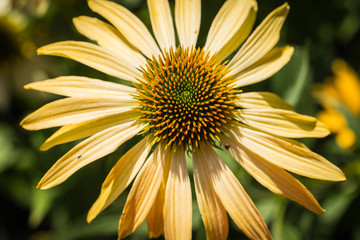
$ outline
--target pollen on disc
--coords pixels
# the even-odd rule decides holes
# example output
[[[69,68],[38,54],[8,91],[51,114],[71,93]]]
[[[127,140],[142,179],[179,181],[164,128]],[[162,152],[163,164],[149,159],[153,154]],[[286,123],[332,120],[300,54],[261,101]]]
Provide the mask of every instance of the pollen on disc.
[[[176,149],[178,147],[183,147],[188,150],[192,147],[197,147],[204,141],[214,142],[224,130],[233,124],[233,114],[236,107],[234,101],[240,91],[232,89],[225,63],[221,62],[217,59],[207,54],[201,49],[188,48],[184,49],[179,47],[175,50],[171,49],[163,53],[159,56],[147,61],[147,65],[142,68],[143,79],[139,79],[140,84],[135,84],[137,91],[137,99],[141,107],[137,109],[142,115],[141,120],[148,124],[145,132],[154,136],[157,141],[166,141],[166,145]]]

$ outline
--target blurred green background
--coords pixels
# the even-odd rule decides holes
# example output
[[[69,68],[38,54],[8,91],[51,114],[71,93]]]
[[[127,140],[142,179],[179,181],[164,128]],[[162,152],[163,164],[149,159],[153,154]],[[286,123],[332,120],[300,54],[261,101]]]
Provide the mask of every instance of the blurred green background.
[[[129,148],[126,144],[114,153],[85,167],[72,176],[68,181],[50,190],[36,190],[37,183],[54,162],[75,144],[66,144],[44,152],[37,150],[42,142],[53,133],[54,129],[32,132],[23,130],[19,125],[21,119],[44,104],[55,99],[53,95],[23,89],[24,84],[64,75],[76,75],[94,77],[112,81],[116,80],[71,60],[56,57],[36,56],[36,49],[46,44],[63,40],[86,40],[75,30],[71,19],[80,15],[98,16],[90,11],[85,0],[0,0],[0,239],[29,239],[33,240],[60,239],[116,239],[118,222],[127,194],[126,190],[121,197],[90,224],[86,224],[86,214],[99,193],[102,182],[115,162]],[[289,44],[295,46],[295,53],[290,63],[271,79],[244,89],[245,91],[252,90],[271,91],[277,93],[294,106],[299,113],[317,116],[322,107],[311,93],[315,83],[321,83],[327,77],[332,75],[331,64],[335,58],[345,59],[359,74],[360,70],[360,0],[289,0],[291,10],[282,32],[280,44]],[[311,149],[325,157],[343,170],[349,180],[339,183],[333,183],[298,177],[312,192],[326,211],[323,216],[317,216],[300,206],[270,192],[257,183],[228,156],[223,152],[218,152],[237,176],[256,204],[267,223],[275,239],[293,240],[308,239],[360,239],[360,161],[358,144],[349,149],[343,149],[336,144],[334,134],[326,138],[304,141]],[[212,20],[224,1],[220,0],[202,0],[202,25],[198,45],[203,45]],[[114,0],[128,8],[150,27],[150,22],[145,0]],[[269,13],[284,2],[275,0],[258,0],[259,10],[256,25]],[[193,239],[205,239],[205,231],[194,199],[193,232]],[[359,139],[359,117],[349,113],[344,107],[341,111],[345,116]],[[229,239],[247,239],[231,221]],[[147,239],[146,225],[144,224],[128,239]]]

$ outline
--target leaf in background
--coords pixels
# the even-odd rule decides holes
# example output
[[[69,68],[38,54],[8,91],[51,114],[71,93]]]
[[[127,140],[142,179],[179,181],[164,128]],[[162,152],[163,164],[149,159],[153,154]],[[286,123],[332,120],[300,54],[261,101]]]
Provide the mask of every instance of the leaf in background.
[[[296,45],[294,54],[290,62],[279,72],[274,76],[271,82],[273,84],[272,86],[275,92],[279,93],[284,99],[287,102],[293,106],[298,106],[300,102],[304,92],[308,89],[311,83],[311,79],[309,57],[309,43],[303,47],[297,46]]]
[[[36,228],[40,225],[44,218],[51,209],[53,205],[54,201],[54,200],[59,194],[59,193],[56,189],[48,190],[46,191],[33,188],[32,200],[31,202],[29,220],[29,224],[32,228]]]
[[[74,239],[85,239],[89,238],[96,239],[93,237],[102,236],[115,236],[117,235],[119,216],[120,212],[119,214],[114,214],[106,216],[101,216],[101,218],[94,220],[91,224],[87,224],[85,220],[87,218],[84,216],[79,218],[69,223],[68,224],[67,234],[65,239],[69,240]]]
[[[1,123],[0,126],[0,144],[1,148],[0,155],[0,172],[2,172],[16,163],[16,148],[13,143],[14,137],[13,129],[5,123]]]
[[[335,231],[335,227],[350,205],[355,198],[358,194],[358,183],[352,183],[348,182],[342,189],[341,194],[337,192],[333,192],[334,194],[328,197],[324,200],[322,205],[326,211],[324,215],[319,218],[320,224],[327,232],[334,228]]]

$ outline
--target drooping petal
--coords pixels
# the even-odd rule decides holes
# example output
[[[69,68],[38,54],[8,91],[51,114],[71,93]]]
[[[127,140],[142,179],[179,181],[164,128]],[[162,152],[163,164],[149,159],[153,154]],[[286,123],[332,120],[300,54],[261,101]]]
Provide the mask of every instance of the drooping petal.
[[[121,100],[102,98],[83,98],[76,97],[72,98],[66,98],[54,101],[45,105],[36,111],[27,116],[20,124],[26,129],[31,130],[36,130],[43,129],[71,124],[75,124],[100,118],[106,116],[108,116],[132,110],[138,104],[134,101],[130,102],[125,102]]]
[[[151,147],[149,139],[145,138],[138,143],[121,157],[112,169],[106,178],[101,188],[101,192],[98,198],[93,205],[89,211],[87,218],[87,222],[91,222],[96,216],[113,202],[123,191],[131,182],[136,175],[146,159],[150,151]]]
[[[79,123],[75,124],[66,125],[62,127],[58,130],[51,136],[41,145],[40,150],[45,151],[49,149],[54,146],[65,143],[73,141],[90,136],[96,133],[104,130],[114,126],[129,122],[139,117],[139,112],[132,110],[121,113],[103,117],[97,119]]]
[[[47,189],[55,186],[63,182],[79,169],[88,164],[96,160],[113,152],[123,143],[138,133],[142,128],[144,127],[133,122],[128,123],[112,127],[96,134],[89,138],[83,141],[77,145],[57,161],[43,177],[40,181],[37,187],[43,189]]]
[[[120,84],[85,77],[75,76],[62,76],[57,78],[41,81],[35,82],[28,84],[23,87],[26,89],[31,89],[40,91],[47,92],[70,97],[87,97],[91,96],[93,98],[101,97],[102,98],[111,98],[122,99],[126,101],[130,101],[134,98],[130,94],[135,94],[137,89]]]
[[[150,19],[151,21],[154,34],[161,49],[165,49],[167,52],[171,48],[175,49],[175,35],[172,16],[168,0],[147,0],[148,7],[150,15]]]
[[[250,126],[261,130],[268,133],[283,137],[295,138],[314,137],[323,137],[327,136],[330,132],[326,126],[315,118],[310,116],[302,115],[292,111],[279,109],[271,109],[245,109],[239,110],[239,116],[238,120]]]
[[[124,37],[135,47],[140,50],[143,54],[149,58],[152,58],[153,55],[157,56],[161,53],[154,39],[151,35],[149,31],[139,18],[130,11],[122,6],[114,2],[102,0],[88,0],[89,7],[95,12],[96,12],[102,16],[115,26]]]
[[[79,16],[81,17],[74,18],[73,21],[76,28],[80,33],[88,38],[97,42],[101,46],[111,51],[115,55],[119,58],[125,60],[133,66],[133,67],[138,68],[142,65],[146,64],[146,59],[142,54],[138,52],[136,48],[132,47],[130,43],[112,26],[96,18],[89,17],[85,16]]]
[[[236,54],[229,63],[228,66],[231,70],[230,74],[236,74],[244,70],[256,62],[264,56],[275,46],[279,39],[280,35],[280,31],[289,11],[289,5],[286,3],[279,7],[269,14],[244,43]]]
[[[214,54],[221,51],[224,46],[234,38],[238,38],[240,34],[244,34],[244,32],[237,32],[240,30],[251,11],[257,8],[256,2],[252,0],[246,0],[242,1],[236,0],[227,0],[221,8],[213,21],[208,34],[204,49]],[[243,40],[248,36],[243,36],[242,39]],[[237,48],[241,43],[240,41],[236,47]]]
[[[163,174],[163,170],[166,158],[166,153],[164,147],[160,144],[146,162],[138,174],[134,182],[129,194],[122,213],[119,224],[118,231],[118,235],[120,239],[124,238],[134,232],[138,227],[144,220],[148,213],[157,195],[161,182]]]
[[[240,96],[239,101],[239,106],[243,108],[250,109],[265,109],[269,108],[276,109],[281,109],[293,111],[294,109],[293,107],[281,99],[278,95],[268,92],[246,92],[248,93],[243,93],[238,96]]]
[[[221,201],[225,209],[236,224],[250,239],[272,239],[271,235],[265,223],[256,208],[256,207],[239,182],[228,167],[225,164],[217,155],[215,151],[209,146],[205,151],[201,151],[203,155],[200,154],[199,163],[209,169],[209,176],[214,189],[217,195]]]
[[[232,130],[233,132],[232,137],[240,144],[248,149],[253,153],[258,155],[267,161],[279,167],[297,174],[312,178],[331,181],[341,181],[345,180],[345,176],[340,169],[319,155],[304,147],[300,144],[294,144],[295,140],[287,141],[284,139],[251,129],[245,126],[243,126]]]
[[[240,87],[256,83],[264,80],[270,77],[277,72],[290,61],[294,51],[294,47],[286,46],[285,47],[275,48],[269,52],[257,62],[242,71],[236,74],[231,78],[238,80],[234,84],[234,88]]]
[[[190,240],[192,231],[192,202],[190,182],[187,169],[185,155],[185,151],[176,151],[173,156],[171,163],[169,175],[166,186],[165,198],[164,215],[164,230],[165,238],[171,240]]]
[[[317,214],[321,214],[325,211],[320,206],[316,199],[313,196],[300,182],[287,172],[281,168],[270,163],[255,153],[251,152],[244,146],[225,136],[221,140],[222,144],[228,146],[227,149],[229,152],[244,169],[250,174],[260,183],[271,191],[277,194],[290,199],[302,205]]]
[[[164,229],[164,212],[165,192],[165,186],[164,188],[162,184],[159,188],[159,190],[151,208],[148,213],[147,220],[148,234],[149,238],[157,238],[163,233]]]
[[[173,153],[174,152],[170,151],[166,153],[166,160],[164,166],[162,181],[161,185],[160,186],[155,200],[148,214],[147,218],[147,222],[148,232],[149,238],[158,238],[164,231],[164,213],[165,197],[165,193],[166,185],[170,169]]]
[[[198,204],[202,219],[204,223],[206,231],[206,235],[208,240],[219,240],[226,239],[228,234],[228,221],[226,211],[223,206],[220,200],[216,194],[213,188],[210,177],[211,173],[207,167],[208,166],[203,164],[198,153],[200,151],[206,151],[206,149],[203,150],[196,150],[193,154],[193,173],[195,188],[196,195]]]
[[[136,78],[142,78],[140,71],[133,67],[124,60],[119,58],[110,51],[104,48],[94,44],[85,42],[71,41],[64,41],[47,45],[42,47],[37,50],[38,54],[45,55],[50,55],[59,56],[72,59],[88,66],[112,76],[122,79],[128,80],[133,82],[137,82]]]
[[[195,47],[196,45],[200,29],[201,19],[201,0],[175,0],[175,22],[180,43],[183,48],[191,47]]]

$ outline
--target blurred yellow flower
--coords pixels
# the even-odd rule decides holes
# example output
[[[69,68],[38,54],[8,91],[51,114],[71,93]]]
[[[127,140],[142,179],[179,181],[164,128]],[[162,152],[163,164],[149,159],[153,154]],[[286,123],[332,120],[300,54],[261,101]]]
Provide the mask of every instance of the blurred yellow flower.
[[[356,136],[353,130],[349,128],[346,118],[339,109],[342,106],[355,116],[360,118],[360,81],[359,76],[354,69],[343,60],[339,59],[333,61],[332,65],[332,69],[334,76],[326,78],[323,84],[318,84],[315,89],[315,95],[320,101],[324,109],[324,110],[319,113],[319,119],[329,126],[330,131],[336,134],[335,140],[339,146],[345,149],[349,149],[355,146],[357,141]]]
[[[38,53],[65,57],[73,59],[112,76],[132,82],[132,87],[85,77],[67,76],[29,84],[26,88],[59,94],[68,97],[47,104],[24,119],[20,125],[29,130],[35,130],[63,126],[40,146],[43,151],[62,143],[87,138],[58,160],[39,182],[38,187],[44,189],[53,187],[61,183],[82,167],[116,150],[121,144],[139,134],[144,138],[120,158],[103,183],[100,195],[89,211],[87,219],[89,223],[116,199],[130,183],[134,180],[119,222],[119,238],[124,238],[132,233],[147,218],[149,237],[157,237],[164,233],[166,239],[191,239],[192,227],[192,194],[185,155],[192,156],[195,193],[208,239],[226,239],[228,234],[228,213],[238,227],[251,239],[272,239],[271,235],[262,217],[236,177],[216,153],[213,147],[222,147],[259,182],[273,192],[290,199],[320,215],[324,211],[313,196],[290,172],[313,178],[331,181],[343,181],[345,177],[339,168],[291,138],[323,137],[329,134],[328,128],[315,118],[297,113],[277,95],[266,92],[252,92],[242,93],[238,88],[265,80],[282,68],[291,58],[294,49],[290,46],[276,47],[282,26],[288,14],[289,8],[287,2],[271,12],[251,34],[257,11],[257,3],[253,0],[242,1],[234,0],[226,1],[213,21],[204,48],[196,48],[201,19],[201,0],[175,0],[175,30],[168,0],[147,0],[155,40],[141,21],[127,9],[111,1],[99,0],[88,0],[90,8],[109,21],[112,25],[95,18],[83,16],[74,19],[75,26],[79,32],[99,44],[73,41],[58,42],[39,48]],[[222,61],[234,53],[231,61]],[[179,45],[175,44],[177,31]]]

